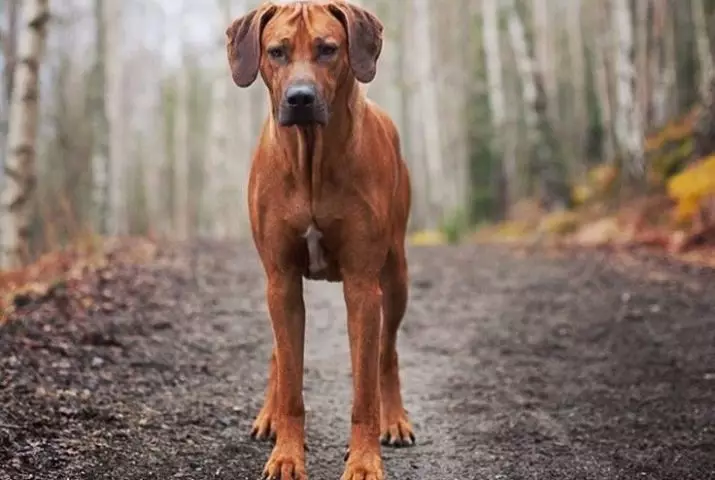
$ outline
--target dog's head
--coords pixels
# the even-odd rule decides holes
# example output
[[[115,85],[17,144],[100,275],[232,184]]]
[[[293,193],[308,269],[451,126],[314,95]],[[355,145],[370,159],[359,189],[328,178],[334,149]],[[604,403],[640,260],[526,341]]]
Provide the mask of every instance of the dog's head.
[[[340,86],[353,78],[363,83],[372,81],[376,73],[376,66],[382,47],[382,24],[372,13],[341,0],[327,1],[298,1],[283,5],[265,4],[237,19],[226,30],[227,54],[234,82],[241,88],[253,84],[259,71],[269,91],[277,120],[282,126],[320,124],[327,125],[331,105]]]

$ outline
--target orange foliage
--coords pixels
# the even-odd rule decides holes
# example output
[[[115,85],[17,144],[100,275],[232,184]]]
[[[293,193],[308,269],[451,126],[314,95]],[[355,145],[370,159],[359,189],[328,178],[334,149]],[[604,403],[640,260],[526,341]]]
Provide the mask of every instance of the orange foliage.
[[[90,272],[107,265],[110,254],[115,262],[145,262],[154,257],[156,246],[152,241],[135,239],[109,240],[98,246],[91,238],[64,249],[44,254],[35,262],[23,268],[10,271],[0,272],[0,323],[4,322],[22,298],[34,300],[45,298],[56,286],[65,286],[74,280],[78,280]]]
[[[680,142],[692,136],[698,117],[700,109],[696,107],[680,118],[669,122],[660,130],[646,137],[644,147],[646,154],[659,150],[666,144],[670,142]]]
[[[704,159],[670,179],[667,186],[669,196],[677,202],[677,208],[675,212],[676,221],[683,222],[691,221],[699,212],[703,203],[715,196],[715,155]]]

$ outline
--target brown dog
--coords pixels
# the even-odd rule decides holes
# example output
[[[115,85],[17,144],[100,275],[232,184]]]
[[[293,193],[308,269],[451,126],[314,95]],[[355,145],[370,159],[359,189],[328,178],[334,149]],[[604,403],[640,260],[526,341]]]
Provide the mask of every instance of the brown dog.
[[[401,155],[397,130],[390,118],[362,94],[358,82],[368,83],[374,78],[382,44],[382,24],[373,14],[340,0],[315,2],[301,1],[285,5],[266,4],[234,21],[227,31],[227,54],[235,84],[247,88],[260,72],[269,92],[271,108],[254,155],[248,187],[248,198],[253,237],[267,277],[267,301],[275,338],[264,405],[254,424],[253,436],[262,439],[275,436],[276,444],[263,472],[267,478],[305,479],[303,380],[305,315],[302,278],[342,281],[346,305],[353,378],[352,429],[344,480],[376,480],[384,478],[379,443],[395,446],[413,444],[414,435],[402,403],[395,338],[407,303],[407,269],[404,246],[410,203],[409,176]]]

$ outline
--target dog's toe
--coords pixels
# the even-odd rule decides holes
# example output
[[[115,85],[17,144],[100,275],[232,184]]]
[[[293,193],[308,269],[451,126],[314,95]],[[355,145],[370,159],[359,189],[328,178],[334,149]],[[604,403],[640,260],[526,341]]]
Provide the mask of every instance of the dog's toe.
[[[389,425],[383,432],[380,439],[382,445],[385,446],[396,448],[413,446],[416,442],[416,438],[409,422],[405,419],[400,419],[400,420]]]
[[[259,415],[254,422],[250,434],[251,438],[257,441],[270,441],[275,442],[276,438],[276,434],[271,421],[270,415]]]

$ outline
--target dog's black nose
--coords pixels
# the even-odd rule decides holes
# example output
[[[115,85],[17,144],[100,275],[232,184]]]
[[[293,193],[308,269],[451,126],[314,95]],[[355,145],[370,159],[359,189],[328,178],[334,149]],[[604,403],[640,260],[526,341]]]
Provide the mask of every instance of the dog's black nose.
[[[300,84],[296,85],[293,85],[287,88],[285,95],[286,102],[289,106],[298,108],[303,107],[309,107],[313,106],[316,100],[317,94],[315,87],[308,84]]]

